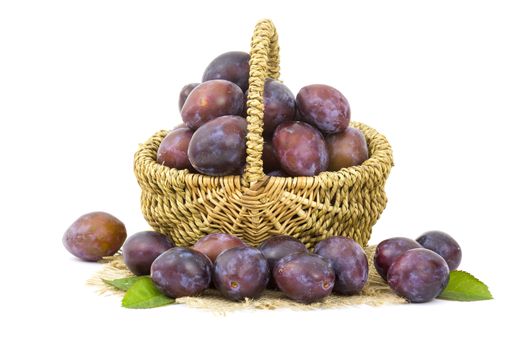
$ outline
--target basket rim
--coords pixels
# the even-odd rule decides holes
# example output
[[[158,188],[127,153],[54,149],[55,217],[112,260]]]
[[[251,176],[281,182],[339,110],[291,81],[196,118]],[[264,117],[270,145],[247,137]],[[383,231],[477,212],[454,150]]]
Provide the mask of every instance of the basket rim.
[[[312,185],[316,183],[329,183],[353,177],[358,178],[364,176],[378,176],[386,179],[393,164],[393,158],[391,146],[386,137],[373,128],[361,122],[352,121],[349,125],[362,131],[365,136],[370,154],[368,159],[360,165],[345,168],[335,171],[325,171],[315,176],[274,177],[264,174],[263,178],[251,187],[258,187],[271,181],[290,186],[299,181]],[[205,187],[204,183],[213,183],[221,187],[226,185],[238,188],[242,186],[241,179],[243,175],[212,176],[196,173],[190,173],[188,169],[179,170],[157,163],[156,157],[159,141],[167,135],[172,130],[160,130],[150,137],[146,142],[139,145],[134,157],[134,171],[140,185],[169,183],[177,187],[181,187],[181,182],[192,187]],[[147,178],[147,184],[140,179]]]

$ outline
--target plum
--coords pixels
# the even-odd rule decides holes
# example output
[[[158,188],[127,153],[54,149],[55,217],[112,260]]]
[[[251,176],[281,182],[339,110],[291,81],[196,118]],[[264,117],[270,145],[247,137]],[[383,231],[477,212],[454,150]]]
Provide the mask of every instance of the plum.
[[[190,141],[188,149],[188,155],[191,165],[198,171],[203,174],[214,176],[236,175],[240,173],[245,164],[246,154],[246,145],[247,123],[244,118],[237,116],[222,116],[205,124],[195,131]]]
[[[161,142],[157,151],[157,163],[171,168],[180,169],[188,169],[192,172],[194,170],[188,158],[188,149],[189,143],[193,135],[193,131],[186,127],[181,127],[170,131]]]
[[[313,176],[318,174],[323,171],[327,170],[329,161],[327,147],[323,135],[316,129],[307,123],[296,121],[291,121],[280,124],[275,131],[272,142],[278,160],[283,170],[290,175],[295,176]]]
[[[369,269],[366,255],[362,247],[356,242],[350,238],[338,236],[334,236],[325,239],[318,243],[314,249],[314,253],[324,257],[330,262],[334,270],[336,277],[334,288],[334,292],[346,295],[352,295],[361,292],[368,279],[368,273]]]
[[[195,130],[213,119],[226,115],[239,115],[243,112],[244,97],[243,93],[239,87],[233,83],[225,80],[211,80],[197,86],[188,96],[181,111],[181,115],[184,122],[190,129]]]
[[[122,254],[124,262],[130,271],[136,275],[149,275],[152,263],[160,255],[173,247],[173,244],[167,236],[154,231],[144,231],[136,233],[128,238],[125,242],[122,248]]]
[[[211,281],[212,264],[208,257],[201,253],[189,248],[175,247],[166,251],[155,259],[151,266],[151,279],[160,291],[166,295],[173,298],[198,295],[208,287]]]
[[[287,175],[283,170],[279,169],[278,170],[274,170],[267,173],[268,176],[279,177],[288,177],[288,173]]]
[[[448,265],[450,270],[456,270],[460,264],[462,256],[462,252],[460,247],[456,240],[446,233],[441,231],[430,231],[423,234],[415,240],[422,246],[435,252],[444,258]]]
[[[278,125],[286,121],[292,121],[295,117],[295,98],[291,91],[282,83],[276,80],[270,79],[266,79],[264,87],[264,115],[263,119],[264,125],[264,130],[263,132],[266,137],[271,136]]]
[[[239,86],[243,92],[248,89],[249,71],[249,64],[250,56],[247,52],[231,51],[222,54],[215,58],[207,67],[203,75],[202,81],[205,82],[210,80],[221,79],[229,81]]]
[[[187,98],[194,88],[200,84],[198,83],[192,83],[185,85],[181,90],[179,96],[179,101],[178,103],[179,107],[179,111],[181,111],[184,104]]]
[[[276,235],[267,239],[259,245],[258,249],[261,251],[267,260],[269,265],[270,271],[273,271],[273,269],[278,260],[288,255],[299,252],[307,252],[306,246],[300,241],[296,238],[290,236],[284,235]],[[272,275],[267,286],[273,288],[276,286]]]
[[[255,298],[259,297],[267,285],[269,277],[269,269],[267,261],[258,249],[250,247],[236,247],[227,250],[218,255],[215,261],[213,273],[213,281],[215,286],[225,298],[235,301],[241,300],[245,298]]]
[[[119,219],[108,213],[99,211],[85,214],[74,221],[66,231],[63,237],[63,243],[65,247],[70,253],[79,258],[86,261],[97,261],[106,256],[112,256],[120,249],[127,236],[126,229],[123,223]]]
[[[335,273],[330,263],[324,258],[316,254],[305,252],[298,252],[284,257],[278,261],[273,270],[273,276],[279,289],[288,297],[296,301],[303,303],[311,303],[322,299],[330,294],[334,286],[335,280]]]
[[[342,132],[348,127],[350,120],[350,107],[348,101],[342,93],[331,86],[319,84],[314,84],[303,87],[296,96],[297,107],[301,116],[302,120],[307,122],[315,126],[321,131],[326,134],[330,134]]]
[[[263,167],[265,173],[268,173],[272,171],[280,169],[280,165],[275,153],[273,146],[271,142],[265,140],[263,146],[263,151],[262,155]]]
[[[349,126],[346,130],[340,133],[329,135],[325,138],[329,157],[328,171],[336,171],[342,168],[360,165],[366,160],[368,159],[368,147],[364,136],[360,130]]]
[[[394,237],[383,241],[377,245],[374,257],[374,264],[377,271],[380,276],[386,281],[387,277],[388,270],[397,257],[398,257],[407,250],[417,248],[421,248],[421,245],[417,242],[411,239],[402,237]]]
[[[223,233],[217,232],[219,233],[212,233],[205,236],[200,239],[193,245],[193,249],[198,251],[204,254],[214,263],[216,258],[222,252],[231,248],[245,246],[247,245],[239,238],[235,236],[229,234]]]
[[[438,254],[430,250],[423,248],[415,248],[405,252],[398,257],[389,268],[387,276],[387,281],[389,285],[397,294],[414,303],[421,303],[430,301],[439,295],[447,285],[449,280],[449,269],[445,260]]]

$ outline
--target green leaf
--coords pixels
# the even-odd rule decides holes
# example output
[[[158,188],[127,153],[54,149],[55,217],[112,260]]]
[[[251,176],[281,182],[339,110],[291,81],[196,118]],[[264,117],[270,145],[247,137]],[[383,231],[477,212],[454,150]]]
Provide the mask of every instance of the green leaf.
[[[488,300],[493,298],[487,286],[475,277],[467,272],[463,271],[451,271],[448,285],[438,297],[440,299],[460,301],[469,301]]]
[[[123,298],[122,303],[123,307],[136,309],[157,307],[173,303],[175,300],[164,295],[157,289],[150,277],[145,277],[137,280],[127,291]]]
[[[111,280],[102,279],[105,283],[115,288],[123,291],[127,291],[134,283],[141,279],[148,278],[150,277],[146,276],[133,276],[131,277],[123,278]]]

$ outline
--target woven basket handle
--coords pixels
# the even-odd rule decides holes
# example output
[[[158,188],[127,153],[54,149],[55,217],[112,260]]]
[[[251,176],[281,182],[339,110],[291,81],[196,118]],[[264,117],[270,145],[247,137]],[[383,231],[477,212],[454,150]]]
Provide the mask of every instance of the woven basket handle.
[[[264,103],[263,98],[265,78],[269,78],[278,79],[280,74],[278,36],[272,21],[265,19],[258,22],[255,28],[251,43],[249,85],[247,101],[247,115],[248,129],[246,145],[247,151],[246,166],[243,175],[243,180],[246,185],[250,186],[260,180],[264,177],[262,158],[263,145],[264,141],[262,134],[263,128]]]

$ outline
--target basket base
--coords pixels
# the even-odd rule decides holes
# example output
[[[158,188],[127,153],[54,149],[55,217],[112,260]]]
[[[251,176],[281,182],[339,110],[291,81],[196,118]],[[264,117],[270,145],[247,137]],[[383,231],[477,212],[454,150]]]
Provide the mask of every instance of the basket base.
[[[384,187],[393,162],[391,147],[385,137],[372,128],[357,122],[352,122],[352,126],[363,131],[369,150],[369,158],[359,166],[345,168],[332,172],[323,172],[316,176],[304,177],[263,177],[249,187],[244,186],[240,176],[215,177],[189,173],[188,170],[174,170],[156,163],[156,151],[168,131],[159,131],[139,148],[135,156],[135,173],[142,190],[141,206],[144,217],[153,229],[171,237],[178,246],[190,246],[205,235],[217,231],[232,234],[255,246],[273,235],[280,234],[292,236],[300,240],[308,247],[312,247],[321,240],[331,236],[349,236],[363,246],[367,244],[374,224],[379,218],[387,203]]]

